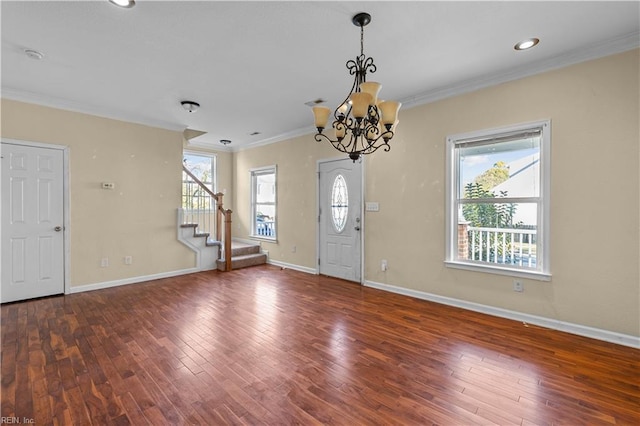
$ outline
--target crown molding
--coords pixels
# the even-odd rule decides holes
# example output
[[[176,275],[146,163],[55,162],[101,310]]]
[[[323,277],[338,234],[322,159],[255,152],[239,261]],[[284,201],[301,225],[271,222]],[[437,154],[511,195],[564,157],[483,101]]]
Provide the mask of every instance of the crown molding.
[[[279,142],[301,136],[313,134],[312,126],[300,128],[273,136],[273,137],[262,139],[258,141],[245,144],[234,149],[233,151],[237,152],[255,148],[261,146],[267,145]]]
[[[181,131],[186,127],[182,124],[149,118],[139,115],[135,115],[123,114],[119,111],[114,111],[108,108],[92,105],[83,104],[63,98],[48,96],[27,91],[19,90],[11,88],[2,87],[2,98],[22,102],[80,113],[90,115],[121,121],[174,131]]]
[[[400,100],[405,108],[414,107],[493,86],[553,70],[631,50],[640,47],[640,32],[635,32],[616,38],[607,40],[602,42],[570,53],[560,54],[546,60],[514,68],[503,73],[486,75],[450,85],[405,98]]]

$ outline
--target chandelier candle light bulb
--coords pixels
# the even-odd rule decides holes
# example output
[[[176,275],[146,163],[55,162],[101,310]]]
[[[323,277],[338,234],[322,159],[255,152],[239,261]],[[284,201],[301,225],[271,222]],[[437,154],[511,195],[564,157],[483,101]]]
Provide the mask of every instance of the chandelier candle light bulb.
[[[347,154],[354,162],[366,154],[370,154],[382,147],[385,152],[390,150],[389,141],[393,138],[397,120],[398,112],[401,106],[400,102],[392,101],[380,101],[377,97],[382,85],[377,82],[366,82],[366,72],[375,72],[376,68],[371,57],[366,57],[363,52],[364,38],[364,27],[371,22],[371,16],[366,13],[359,13],[352,18],[353,24],[360,27],[361,36],[360,41],[361,46],[360,55],[346,63],[347,68],[354,79],[350,93],[334,112],[334,119],[332,126],[335,131],[335,140],[323,133],[327,125],[331,110],[324,106],[314,106],[315,126],[318,132],[313,138],[318,142],[326,140],[337,150]]]

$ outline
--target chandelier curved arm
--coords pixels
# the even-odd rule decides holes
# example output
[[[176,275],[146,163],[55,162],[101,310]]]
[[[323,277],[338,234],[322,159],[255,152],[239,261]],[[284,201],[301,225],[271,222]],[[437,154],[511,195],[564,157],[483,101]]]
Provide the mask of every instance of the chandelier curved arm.
[[[377,68],[372,57],[366,57],[364,54],[357,56],[355,60],[347,60],[346,65],[350,75],[355,75],[362,78],[362,80],[356,82],[359,83],[365,81],[364,78],[368,72],[372,73],[376,72]]]
[[[340,140],[333,140],[324,134],[320,133],[318,133],[314,135],[314,139],[318,142],[327,141],[332,144],[334,148],[341,152],[346,153],[350,153],[342,143]]]
[[[394,133],[390,130],[385,130],[374,138],[369,139],[365,138],[360,138],[352,133],[349,133],[345,144],[345,138],[339,139],[333,139],[322,133],[318,133],[314,135],[314,139],[318,142],[327,141],[337,150],[350,155],[348,156],[354,161],[358,159],[363,155],[372,153],[381,148],[387,153],[391,148],[388,142],[393,138]],[[361,128],[358,132],[362,132]],[[376,131],[381,132],[377,128]],[[358,142],[360,142],[360,146],[358,146]]]

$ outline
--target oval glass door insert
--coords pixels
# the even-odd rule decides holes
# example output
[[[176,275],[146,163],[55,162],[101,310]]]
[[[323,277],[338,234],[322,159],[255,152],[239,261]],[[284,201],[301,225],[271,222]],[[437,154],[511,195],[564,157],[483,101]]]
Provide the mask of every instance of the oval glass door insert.
[[[344,230],[347,221],[348,207],[348,193],[346,181],[342,175],[338,174],[334,181],[331,196],[331,207],[333,223],[336,232],[340,233]]]

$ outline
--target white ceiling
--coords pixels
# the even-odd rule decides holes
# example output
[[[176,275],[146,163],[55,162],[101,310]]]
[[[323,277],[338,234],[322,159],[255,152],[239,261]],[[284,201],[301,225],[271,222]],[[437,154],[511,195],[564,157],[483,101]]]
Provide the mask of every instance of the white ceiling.
[[[640,45],[640,3],[636,1],[618,2],[491,2],[415,1],[337,2],[160,1],[138,0],[134,9],[117,8],[106,0],[80,1],[1,1],[2,68],[2,97],[25,101],[176,130],[188,128],[208,132],[193,141],[220,148],[219,139],[232,139],[231,150],[313,132],[312,112],[304,103],[322,97],[332,109],[344,98],[353,83],[344,64],[360,52],[359,28],[350,23],[353,15],[364,10],[372,15],[372,22],[365,28],[364,53],[374,58],[378,71],[367,79],[383,83],[380,98],[402,100],[404,108],[573,63],[635,48]],[[536,48],[519,52],[512,49],[516,41],[535,36],[542,40]],[[189,114],[180,107],[182,99],[201,103],[200,111]],[[46,55],[39,61],[26,57],[24,49],[36,49]]]

